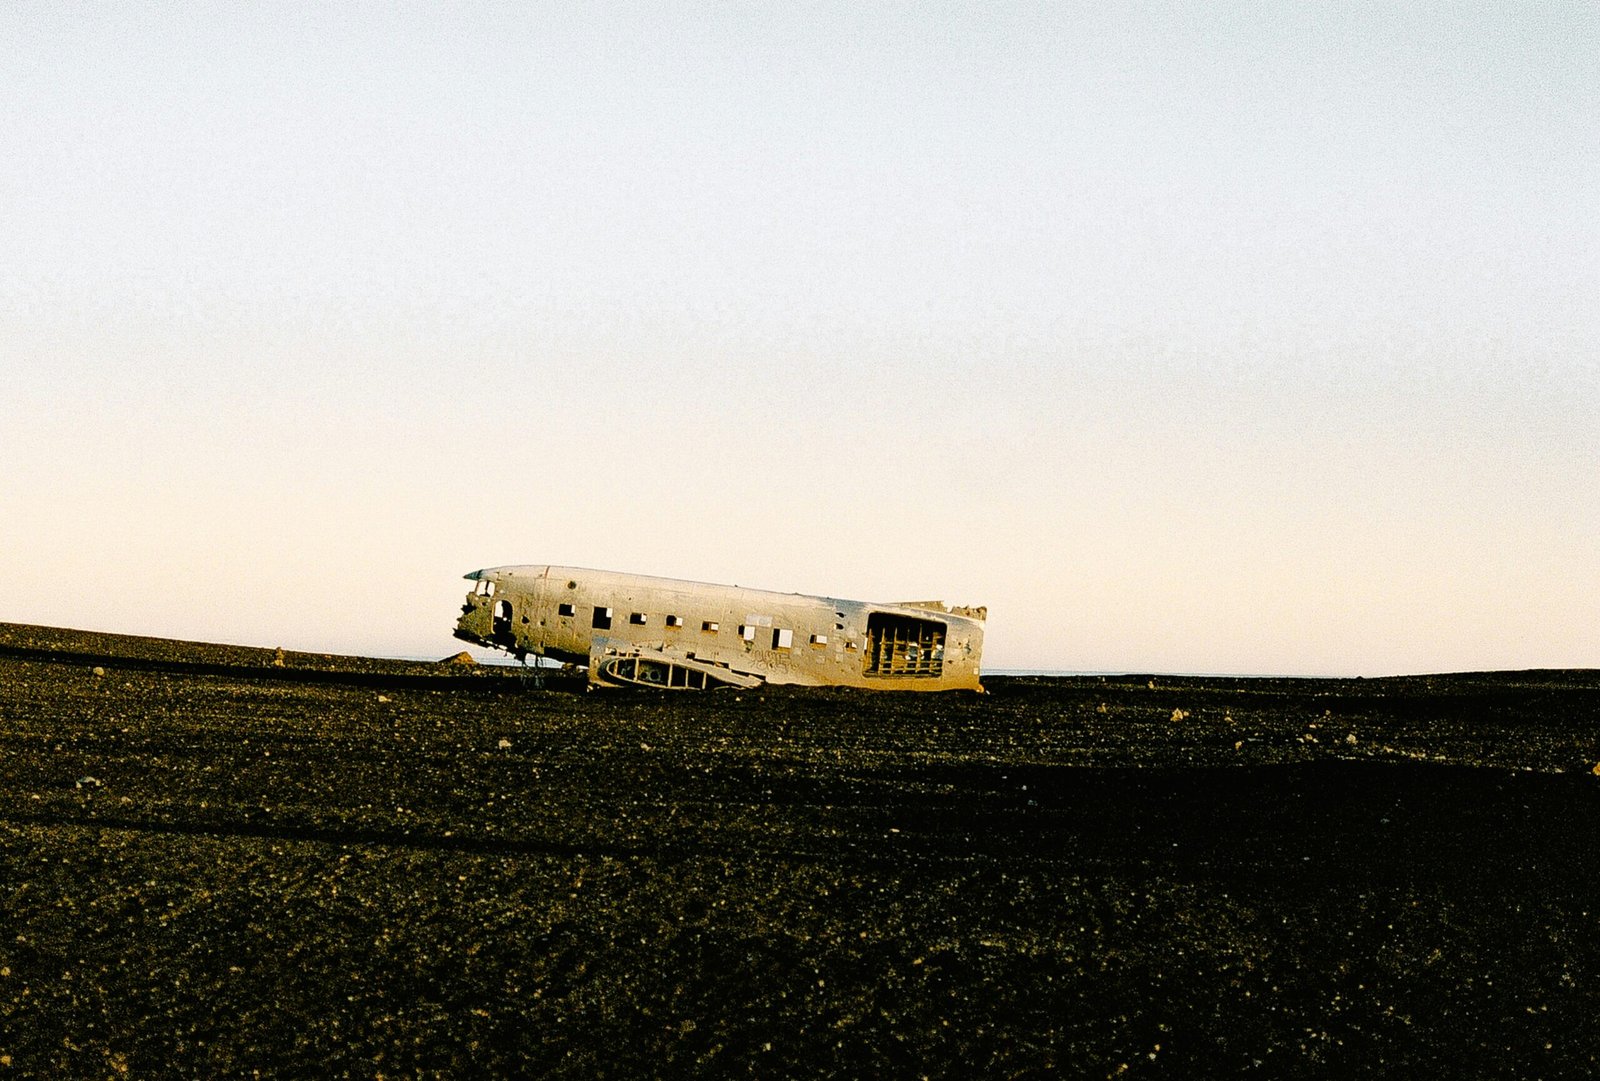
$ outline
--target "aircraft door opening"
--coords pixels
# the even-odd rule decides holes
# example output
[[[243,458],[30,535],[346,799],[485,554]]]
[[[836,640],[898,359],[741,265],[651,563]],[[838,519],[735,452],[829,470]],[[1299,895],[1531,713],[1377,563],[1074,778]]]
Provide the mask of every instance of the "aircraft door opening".
[[[866,676],[889,677],[936,678],[942,674],[946,628],[945,623],[874,611],[868,617],[868,634],[864,672]]]

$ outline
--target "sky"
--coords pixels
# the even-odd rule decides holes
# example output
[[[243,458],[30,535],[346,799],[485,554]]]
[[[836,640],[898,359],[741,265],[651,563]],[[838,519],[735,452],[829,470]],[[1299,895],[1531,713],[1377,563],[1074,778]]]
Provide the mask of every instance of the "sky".
[[[19,0],[0,14],[0,620],[325,652],[444,657],[469,570],[504,564],[569,564],[868,600],[931,599],[988,606],[986,669],[1365,675],[1600,665],[1600,11],[1595,3],[863,3],[57,4]]]

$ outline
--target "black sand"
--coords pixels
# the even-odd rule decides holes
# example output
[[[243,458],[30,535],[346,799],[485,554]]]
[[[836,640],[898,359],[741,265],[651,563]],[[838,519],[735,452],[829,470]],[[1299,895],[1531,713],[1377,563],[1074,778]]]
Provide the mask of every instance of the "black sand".
[[[515,672],[316,656],[160,641],[0,624],[0,1077],[796,1076],[801,1077],[1591,1077],[1600,1051],[1600,672],[1532,672],[1362,681],[1121,678],[989,679],[989,696],[782,690],[669,697],[529,686]]]

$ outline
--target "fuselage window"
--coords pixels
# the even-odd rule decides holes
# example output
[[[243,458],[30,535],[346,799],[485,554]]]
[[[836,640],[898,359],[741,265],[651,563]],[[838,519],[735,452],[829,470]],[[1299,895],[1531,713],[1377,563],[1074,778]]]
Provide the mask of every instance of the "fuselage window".
[[[645,613],[637,612],[633,612],[630,616],[630,623],[634,625],[645,625],[647,622],[647,617]]]
[[[754,625],[748,624],[744,624],[739,627],[739,636],[744,640],[748,642],[753,642],[756,634],[756,629]]]
[[[715,633],[719,631],[720,625],[717,621],[707,620],[702,622],[702,629],[704,632]]]
[[[602,607],[596,606],[593,613],[592,626],[596,629],[610,629],[612,622],[612,608],[608,607]]]
[[[558,605],[558,615],[565,617],[570,617],[575,615],[576,609],[574,604],[568,603],[562,603]]]
[[[684,625],[684,621],[681,616],[668,614],[665,618],[665,623],[668,628],[680,628]]]
[[[772,648],[776,650],[786,650],[792,648],[793,636],[793,629],[783,628],[774,628],[772,638]]]

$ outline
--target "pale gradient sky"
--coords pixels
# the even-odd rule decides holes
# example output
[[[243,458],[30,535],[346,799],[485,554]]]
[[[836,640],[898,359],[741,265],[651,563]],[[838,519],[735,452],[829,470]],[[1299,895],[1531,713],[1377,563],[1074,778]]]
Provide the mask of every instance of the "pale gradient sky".
[[[1374,674],[1600,664],[1600,4],[1565,3],[724,4],[0,5],[0,620],[338,652],[446,656],[467,570],[502,563],[566,563],[865,599],[942,599],[990,606],[986,667],[1125,671]]]

